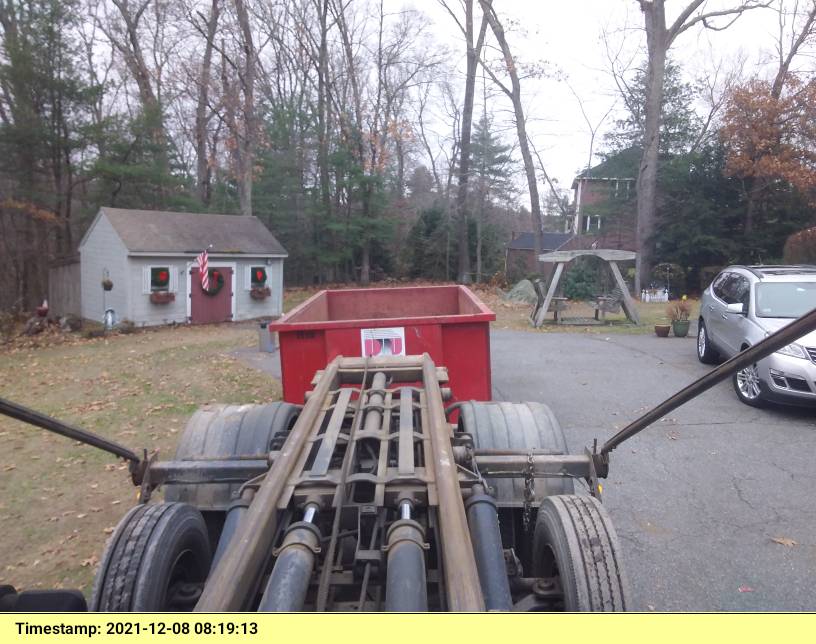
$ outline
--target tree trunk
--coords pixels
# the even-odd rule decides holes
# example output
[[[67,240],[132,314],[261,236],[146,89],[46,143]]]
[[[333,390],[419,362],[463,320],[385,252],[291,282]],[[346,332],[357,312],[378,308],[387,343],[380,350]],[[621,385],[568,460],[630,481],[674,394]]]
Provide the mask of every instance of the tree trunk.
[[[528,138],[526,132],[526,121],[521,100],[520,82],[516,65],[508,44],[503,27],[492,7],[489,0],[480,0],[484,15],[490,26],[501,48],[507,72],[511,80],[511,88],[499,85],[512,101],[513,105],[520,151],[523,159],[531,204],[531,220],[535,241],[536,258],[542,251],[542,226],[540,198],[537,186],[537,180]]]
[[[243,95],[242,115],[243,127],[238,129],[236,139],[236,144],[240,152],[238,160],[238,193],[241,215],[252,216],[252,190],[254,166],[254,149],[256,133],[256,125],[254,95],[254,89],[256,70],[256,54],[248,12],[243,0],[234,0],[239,24],[242,35],[242,44],[244,51],[244,63],[242,72],[239,76]]]
[[[477,238],[476,243],[476,280],[478,284],[482,281],[482,247],[483,243],[482,236],[482,231],[484,212],[484,200],[482,200],[482,205],[476,221],[476,234]]]
[[[151,0],[144,1],[132,12],[128,0],[112,0],[119,11],[125,24],[125,43],[114,34],[107,34],[114,45],[122,54],[126,64],[136,83],[138,90],[143,113],[146,119],[152,142],[156,151],[156,160],[161,173],[169,172],[169,161],[167,153],[167,138],[163,121],[163,111],[151,81],[152,75],[145,61],[138,26],[144,12]]]
[[[665,13],[662,0],[655,2],[641,2],[647,37],[648,61],[643,150],[637,180],[637,245],[639,250],[636,262],[635,292],[638,293],[648,285],[653,262],[654,250],[654,236],[657,196],[657,174],[659,155],[659,143],[660,115],[663,97],[666,57],[669,43],[665,23]]]
[[[213,49],[219,14],[219,0],[212,0],[210,16],[206,26],[207,32],[204,54],[201,67],[195,118],[196,175],[196,194],[199,200],[203,205],[208,206],[210,201],[211,183],[211,175],[210,160],[208,152],[208,136],[207,127],[210,120],[208,114],[209,90]]]
[[[465,33],[467,52],[467,67],[464,103],[462,116],[459,152],[458,183],[456,201],[457,215],[458,261],[457,282],[465,284],[470,282],[470,263],[467,218],[467,203],[472,122],[477,65],[487,23],[485,16],[483,18],[477,43],[474,46],[473,0],[466,0]]]

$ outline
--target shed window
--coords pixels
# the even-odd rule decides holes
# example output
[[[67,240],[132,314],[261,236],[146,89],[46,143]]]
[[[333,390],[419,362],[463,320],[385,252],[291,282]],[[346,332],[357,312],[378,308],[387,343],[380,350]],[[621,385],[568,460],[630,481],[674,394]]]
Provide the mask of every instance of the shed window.
[[[169,267],[151,267],[151,291],[165,291],[169,290],[170,282],[170,271]]]
[[[265,266],[253,266],[250,270],[250,279],[252,288],[258,288],[265,287],[267,283],[267,274]]]
[[[177,270],[168,265],[159,265],[155,266],[145,266],[143,269],[143,292],[146,294],[165,291],[172,292],[177,292]]]

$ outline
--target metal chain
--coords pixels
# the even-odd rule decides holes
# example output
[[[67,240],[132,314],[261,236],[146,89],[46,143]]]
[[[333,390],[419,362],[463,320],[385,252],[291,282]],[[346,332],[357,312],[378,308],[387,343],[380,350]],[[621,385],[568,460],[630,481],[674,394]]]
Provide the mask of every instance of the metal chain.
[[[525,470],[524,489],[524,498],[522,519],[523,523],[523,528],[525,532],[529,532],[531,515],[532,503],[534,499],[533,457],[532,451],[528,453],[527,462],[527,466]]]

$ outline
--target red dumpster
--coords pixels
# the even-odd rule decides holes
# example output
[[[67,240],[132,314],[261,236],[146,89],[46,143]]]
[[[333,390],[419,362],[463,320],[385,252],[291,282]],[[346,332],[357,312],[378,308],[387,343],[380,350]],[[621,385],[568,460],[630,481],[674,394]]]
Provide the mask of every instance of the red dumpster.
[[[462,400],[491,400],[489,322],[495,320],[495,314],[468,289],[462,286],[438,286],[336,290],[323,290],[267,327],[270,332],[278,332],[284,396],[285,401],[301,404],[316,370],[323,369],[335,356],[418,355],[427,352],[438,366],[447,366],[450,386],[456,398]]]

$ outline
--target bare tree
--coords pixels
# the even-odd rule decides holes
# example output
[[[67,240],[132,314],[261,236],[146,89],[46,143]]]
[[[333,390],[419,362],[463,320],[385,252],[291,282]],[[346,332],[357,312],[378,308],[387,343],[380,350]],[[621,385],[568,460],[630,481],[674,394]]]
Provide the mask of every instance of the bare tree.
[[[590,134],[590,139],[587,162],[585,169],[585,176],[589,177],[590,170],[592,166],[592,161],[594,154],[594,146],[597,133],[605,120],[614,109],[616,105],[615,100],[594,125],[584,106],[584,102],[571,85],[566,83],[568,88],[575,98]],[[580,215],[576,205],[576,217],[575,234],[580,234],[582,229]],[[556,198],[556,203],[561,204],[561,200],[554,189],[553,194]],[[561,214],[566,214],[563,210]]]
[[[167,155],[167,135],[164,124],[164,116],[160,98],[161,69],[152,69],[148,65],[143,45],[144,41],[142,29],[144,14],[154,0],[141,0],[137,6],[132,6],[129,0],[112,0],[113,5],[117,8],[121,20],[111,19],[105,22],[100,22],[100,26],[113,46],[119,51],[137,87],[143,113],[147,119],[148,128],[155,150],[157,162],[161,172],[166,172],[169,167],[169,161]],[[158,47],[152,47],[149,51],[157,52]]]
[[[244,0],[234,0],[235,9],[238,23],[243,60],[235,65],[239,91],[231,97],[225,96],[228,100],[234,99],[240,108],[240,119],[235,118],[236,111],[234,106],[231,111],[232,116],[227,122],[233,141],[232,151],[234,160],[240,210],[241,214],[247,216],[252,215],[252,189],[257,128],[255,108],[255,82],[257,66],[257,52],[255,47],[250,19]]]
[[[194,131],[196,162],[196,193],[199,200],[203,205],[208,205],[210,201],[212,170],[211,156],[208,151],[209,133],[209,123],[212,117],[212,110],[210,104],[210,92],[213,54],[220,12],[219,0],[211,0],[210,15],[206,17],[199,13],[198,17],[203,21],[203,26],[194,23],[205,38],[204,51],[199,71],[195,116],[195,127]]]
[[[665,0],[637,0],[644,19],[647,44],[647,85],[644,126],[644,143],[637,181],[637,237],[639,251],[636,264],[635,291],[639,292],[642,285],[647,282],[652,268],[654,251],[653,238],[656,220],[657,182],[661,107],[663,102],[664,82],[668,51],[678,36],[696,25],[701,24],[708,29],[719,31],[726,29],[747,10],[768,6],[767,2],[763,3],[750,0],[735,7],[721,10],[695,13],[704,4],[706,0],[693,0],[687,4],[671,25],[667,27],[665,11]],[[723,26],[716,26],[710,21],[719,17],[730,17],[729,21]]]
[[[464,283],[470,282],[470,265],[467,223],[467,202],[472,124],[477,67],[487,28],[487,13],[483,15],[477,38],[474,43],[474,0],[464,0],[465,18],[463,25],[445,0],[440,0],[443,6],[457,22],[465,37],[467,50],[464,104],[462,112],[459,149],[458,184],[456,201],[457,207],[458,269],[457,281]]]
[[[512,101],[519,143],[519,147],[523,160],[531,202],[531,217],[536,247],[536,256],[542,252],[542,230],[541,205],[537,182],[535,167],[533,161],[526,129],[526,120],[521,99],[521,89],[517,66],[508,44],[503,26],[492,6],[492,0],[479,0],[486,19],[501,49],[507,73],[511,82],[510,87],[500,81],[492,70],[485,65],[485,69],[494,81],[508,97]]]

